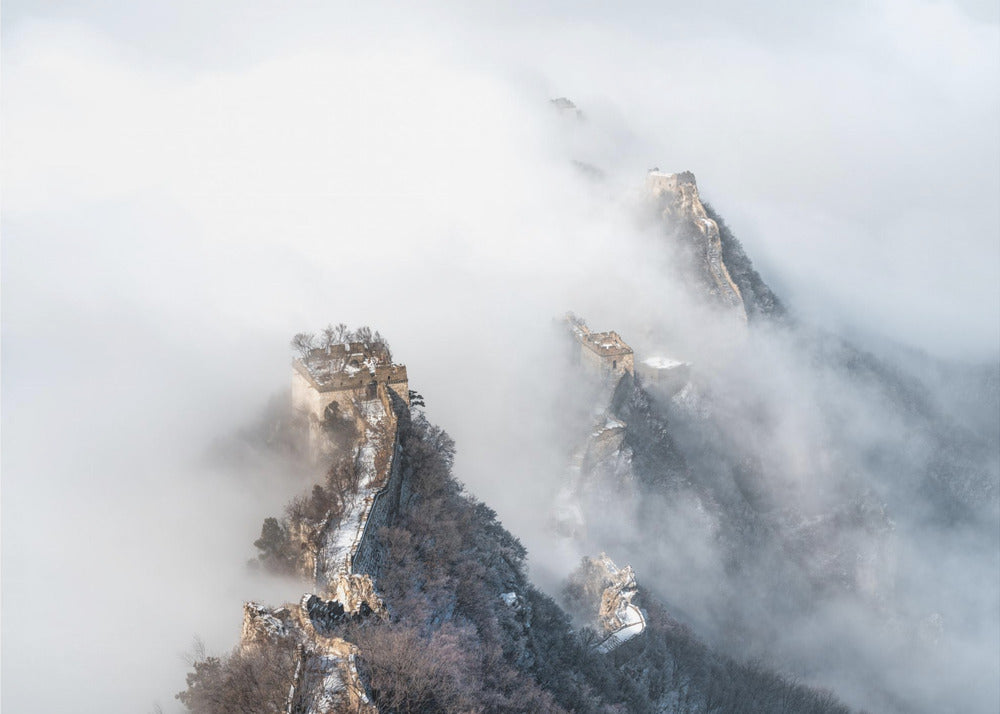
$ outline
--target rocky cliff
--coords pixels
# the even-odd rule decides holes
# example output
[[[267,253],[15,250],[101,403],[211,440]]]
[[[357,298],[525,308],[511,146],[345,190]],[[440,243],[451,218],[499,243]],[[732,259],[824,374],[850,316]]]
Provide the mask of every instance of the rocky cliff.
[[[635,575],[630,565],[620,568],[604,553],[596,558],[585,557],[578,568],[568,578],[563,595],[568,609],[579,619],[598,630],[600,639],[595,645],[595,649],[602,654],[610,653],[628,641],[644,632],[646,624],[644,614],[632,601],[638,591]]]
[[[962,542],[967,533],[995,530],[999,509],[995,414],[982,420],[982,404],[996,404],[989,387],[958,422],[941,406],[958,398],[951,386],[934,395],[925,383],[895,365],[822,330],[809,329],[785,318],[784,308],[756,272],[731,234],[728,253],[722,236],[729,228],[699,199],[692,175],[653,173],[648,180],[670,238],[688,245],[687,280],[729,314],[770,322],[763,332],[748,324],[747,338],[714,370],[635,352],[636,373],[622,376],[613,390],[580,388],[588,377],[578,370],[566,387],[565,404],[582,394],[590,395],[565,481],[553,510],[554,533],[571,544],[563,550],[589,553],[605,550],[629,559],[645,577],[646,585],[720,649],[744,657],[769,655],[794,671],[821,671],[831,663],[826,653],[809,652],[787,632],[796,628],[839,627],[827,621],[847,616],[870,622],[877,637],[894,643],[891,656],[925,665],[938,653],[926,644],[954,637],[941,614],[925,605],[923,596],[899,597],[901,578],[913,578],[914,562],[900,557],[901,544],[925,527]],[[862,698],[883,711],[934,711],[910,692],[867,681]],[[838,676],[864,682],[866,667],[880,665],[868,651],[869,659],[837,655]],[[843,651],[866,652],[866,636],[838,634]],[[594,613],[582,620],[605,630]],[[936,546],[928,541],[921,547],[934,554]]]
[[[358,674],[356,663],[357,647],[343,639],[329,634],[335,619],[344,617],[344,609],[334,601],[325,602],[314,596],[305,596],[302,603],[278,608],[270,608],[251,602],[244,604],[244,619],[239,650],[243,657],[275,651],[290,651],[294,669],[287,673],[287,694],[283,711],[307,714],[333,714],[343,712],[362,714],[376,714],[377,710],[372,704]]]
[[[197,662],[182,700],[195,712],[273,711],[326,713],[345,711],[621,712],[848,711],[832,695],[789,683],[773,671],[740,660],[767,657],[795,675],[821,681],[836,663],[838,677],[870,692],[880,711],[914,711],[913,698],[868,683],[849,645],[824,631],[834,647],[798,660],[799,632],[814,632],[817,621],[846,613],[877,625],[876,637],[911,643],[941,640],[949,624],[937,612],[906,612],[894,598],[898,516],[917,503],[918,517],[974,531],[998,513],[997,465],[984,456],[996,442],[976,437],[973,428],[949,420],[919,382],[845,342],[781,319],[785,311],[722,220],[700,197],[693,175],[652,172],[646,182],[658,223],[681,256],[678,274],[737,324],[743,341],[712,368],[630,350],[586,360],[574,341],[573,362],[553,369],[568,380],[558,419],[575,424],[564,484],[553,518],[561,552],[592,553],[561,595],[568,612],[533,587],[526,574],[526,549],[451,475],[455,446],[446,433],[376,384],[375,399],[351,401],[313,426],[330,441],[328,471],[309,496],[293,501],[283,519],[268,519],[257,544],[262,567],[306,578],[309,590],[299,602],[275,608],[247,603],[241,643],[231,656]],[[604,552],[635,565],[643,580],[640,588],[630,565],[620,569]],[[612,333],[617,351],[628,335]]]
[[[723,258],[723,247],[717,222],[710,218],[700,198],[695,178],[691,172],[668,174],[655,170],[648,173],[647,189],[668,230],[674,239],[681,255],[689,265],[684,273],[702,286],[705,295],[742,321],[747,320],[747,310],[739,286],[735,283]]]
[[[258,543],[268,557],[263,562],[280,571],[291,570],[311,587],[299,603],[270,608],[254,603],[246,603],[238,657],[251,661],[279,652],[285,655],[286,667],[275,675],[278,680],[288,679],[285,711],[320,714],[376,712],[356,665],[357,647],[340,636],[345,626],[370,619],[385,619],[389,615],[375,584],[385,555],[376,540],[378,531],[398,519],[406,472],[401,464],[400,423],[409,424],[408,404],[385,381],[369,380],[359,384],[357,389],[342,391],[336,410],[325,410],[325,421],[308,420],[313,457],[328,461],[326,485],[315,485],[311,499],[293,504],[282,524],[270,518]],[[296,395],[296,406],[308,410],[310,396],[321,396],[315,386],[305,385]],[[356,351],[365,352],[367,343],[351,343]],[[388,346],[379,344],[388,355]]]
[[[498,522],[492,509],[468,496],[451,473],[455,446],[446,433],[394,399],[395,419],[369,414],[368,426],[392,424],[393,433],[360,428],[324,484],[293,505],[260,546],[267,551],[266,563],[291,563],[313,586],[298,602],[275,607],[246,602],[240,643],[230,655],[197,661],[180,698],[196,714],[271,712],[322,714],[393,712],[519,712],[601,714],[616,712],[703,714],[721,697],[734,702],[746,699],[771,676],[710,652],[654,600],[639,590],[631,567],[618,568],[607,556],[589,561],[591,578],[581,587],[588,595],[589,621],[577,629],[562,608],[532,586],[526,574],[526,549]],[[626,448],[626,423],[607,420],[580,457],[588,474]],[[782,702],[800,701],[818,712],[847,713],[840,704],[777,677],[771,684],[771,701],[759,711],[781,711]],[[296,539],[282,540],[296,520],[313,522],[305,547],[318,555],[311,560],[296,552]],[[352,503],[370,501],[365,525],[360,525]],[[347,543],[336,558],[321,554],[331,541]],[[380,445],[391,448],[384,460],[367,448]],[[364,462],[374,466],[380,477],[366,480]],[[607,400],[624,388],[611,384],[604,393]],[[367,547],[378,556],[358,556]]]
[[[895,553],[894,526],[884,502],[869,487],[827,463],[823,477],[835,485],[835,494],[816,501],[814,492],[799,493],[786,487],[787,477],[767,455],[768,436],[764,423],[750,428],[732,413],[742,409],[695,365],[686,365],[681,384],[663,378],[646,384],[641,375],[625,374],[611,390],[594,388],[593,424],[580,439],[554,510],[555,533],[585,553],[606,549],[625,554],[645,572],[654,573],[652,585],[663,598],[683,604],[699,588],[698,579],[715,582],[712,607],[725,607],[725,620],[716,624],[702,618],[716,615],[687,613],[709,632],[717,632],[719,645],[740,651],[740,643],[774,637],[765,630],[793,610],[805,616],[818,598],[856,597],[879,609],[892,591]],[[614,578],[597,579],[594,573],[621,573],[629,581],[631,569],[620,571],[603,557],[585,562],[583,568],[601,591],[588,594],[593,603],[601,599]],[[604,617],[583,618],[609,634],[609,613],[629,613],[624,599],[614,594],[615,606],[606,604]],[[698,553],[689,566],[682,565],[689,554]],[[760,611],[783,607],[760,619]],[[578,371],[574,379],[586,381],[587,375]],[[702,572],[692,580],[691,569]]]

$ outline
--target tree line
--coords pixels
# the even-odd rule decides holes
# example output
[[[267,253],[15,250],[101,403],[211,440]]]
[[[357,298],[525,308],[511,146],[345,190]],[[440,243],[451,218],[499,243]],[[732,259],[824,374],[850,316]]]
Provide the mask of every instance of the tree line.
[[[336,325],[329,324],[319,335],[307,332],[301,332],[294,335],[291,341],[290,345],[300,357],[304,358],[310,356],[316,348],[326,350],[328,355],[334,345],[356,343],[361,343],[366,349],[384,358],[386,363],[391,364],[392,360],[391,349],[387,341],[377,330],[373,331],[369,326],[362,326],[350,331],[343,322]]]

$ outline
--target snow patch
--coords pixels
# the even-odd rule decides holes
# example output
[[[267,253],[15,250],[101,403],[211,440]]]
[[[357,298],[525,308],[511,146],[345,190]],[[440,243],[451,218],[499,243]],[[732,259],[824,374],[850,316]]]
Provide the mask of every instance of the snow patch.
[[[670,369],[688,364],[682,361],[660,356],[652,356],[642,360],[642,364],[657,369]]]

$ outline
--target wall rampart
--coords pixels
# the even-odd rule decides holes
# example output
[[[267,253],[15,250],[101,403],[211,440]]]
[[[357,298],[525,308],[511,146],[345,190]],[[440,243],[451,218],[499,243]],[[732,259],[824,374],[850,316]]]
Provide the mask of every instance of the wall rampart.
[[[586,343],[581,343],[580,354],[581,363],[591,370],[605,376],[613,375],[621,376],[627,373],[634,373],[634,356],[631,349],[602,352],[594,350]]]
[[[582,320],[569,312],[565,319],[578,346],[575,361],[605,378],[634,373],[634,357],[632,349],[616,331],[598,332],[591,331]]]
[[[405,405],[401,397],[394,392],[387,395],[397,416],[397,426],[391,461],[390,474],[384,487],[375,494],[362,534],[352,558],[352,572],[358,574],[366,574],[377,580],[385,556],[376,543],[377,532],[382,528],[390,525],[399,512],[402,499],[405,476],[403,465],[402,448],[399,432],[400,422],[405,420],[403,412]]]
[[[320,393],[325,393],[342,390],[361,389],[373,381],[381,383],[398,384],[406,383],[408,379],[406,365],[377,366],[373,372],[365,368],[353,373],[336,374],[319,382],[301,360],[296,359],[293,363],[294,371],[314,390]],[[404,399],[408,399],[408,394],[400,394]]]
[[[373,373],[366,369],[350,375],[342,375],[322,384],[318,383],[305,364],[297,358],[293,363],[292,384],[292,402],[294,410],[306,412],[311,417],[310,442],[315,452],[321,452],[322,431],[319,425],[328,418],[327,410],[330,405],[336,403],[341,414],[346,416],[355,413],[354,405],[357,400],[366,401],[373,399],[381,399],[387,413],[391,413],[388,401],[384,394],[385,387],[390,387],[407,405],[409,401],[408,374],[405,365],[389,365],[377,367]]]

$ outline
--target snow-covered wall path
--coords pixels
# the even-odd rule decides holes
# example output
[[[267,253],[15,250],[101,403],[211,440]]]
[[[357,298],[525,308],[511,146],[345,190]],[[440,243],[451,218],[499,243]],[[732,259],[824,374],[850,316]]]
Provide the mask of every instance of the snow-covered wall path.
[[[624,624],[618,629],[609,634],[605,639],[596,646],[597,650],[603,654],[609,653],[625,642],[642,633],[646,625],[645,619],[640,609],[632,603],[625,608]]]

